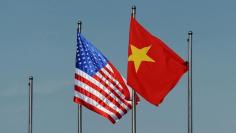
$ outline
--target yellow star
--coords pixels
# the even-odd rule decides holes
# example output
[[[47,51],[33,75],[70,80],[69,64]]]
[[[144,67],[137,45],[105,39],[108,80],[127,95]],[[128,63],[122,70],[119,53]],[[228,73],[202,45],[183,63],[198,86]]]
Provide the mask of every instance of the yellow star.
[[[136,48],[136,47],[131,44],[131,48],[132,54],[128,57],[128,61],[133,61],[134,63],[135,69],[137,73],[140,66],[143,61],[151,62],[155,62],[154,60],[147,55],[147,53],[151,47],[151,46],[141,48],[141,49]]]

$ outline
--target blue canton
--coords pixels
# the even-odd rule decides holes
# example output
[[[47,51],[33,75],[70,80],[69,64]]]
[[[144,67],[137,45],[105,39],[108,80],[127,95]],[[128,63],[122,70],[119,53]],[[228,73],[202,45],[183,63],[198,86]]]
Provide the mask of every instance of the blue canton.
[[[77,68],[83,71],[89,75],[92,76],[96,73],[102,68],[108,64],[108,60],[107,59],[99,50],[94,47],[92,43],[86,40],[86,38],[79,33],[77,35],[77,43],[76,60],[76,68]]]

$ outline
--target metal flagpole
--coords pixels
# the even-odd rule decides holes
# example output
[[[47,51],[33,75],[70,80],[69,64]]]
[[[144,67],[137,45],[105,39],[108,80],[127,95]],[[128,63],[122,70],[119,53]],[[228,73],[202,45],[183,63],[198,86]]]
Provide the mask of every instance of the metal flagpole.
[[[28,82],[29,88],[29,115],[28,119],[29,117],[28,124],[28,133],[32,133],[32,120],[33,116],[32,118],[33,110],[33,76],[29,76],[29,84]]]
[[[188,133],[192,133],[193,130],[192,125],[192,37],[193,33],[194,32],[190,31],[188,33]]]
[[[82,105],[79,104],[78,107],[78,133],[82,133]],[[79,20],[78,22],[78,26],[77,31],[79,33],[81,33],[82,23],[83,22]]]
[[[135,94],[135,90],[132,89],[132,133],[136,133],[136,103]],[[131,14],[134,19],[136,15],[136,7],[134,4],[132,7],[132,14]]]

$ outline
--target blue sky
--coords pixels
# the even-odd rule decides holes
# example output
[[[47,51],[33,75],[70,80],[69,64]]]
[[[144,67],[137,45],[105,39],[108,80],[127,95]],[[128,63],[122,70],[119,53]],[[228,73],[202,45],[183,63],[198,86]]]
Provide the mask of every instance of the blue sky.
[[[27,84],[29,75],[34,75],[34,114],[33,133],[47,133],[52,132],[63,133],[68,132],[75,133],[77,129],[77,106],[73,101],[73,84],[76,38],[77,19],[81,19],[83,23],[82,28],[82,32],[86,37],[90,41],[108,57],[123,75],[126,75],[127,56],[128,34],[131,7],[134,3],[137,8],[137,20],[155,35],[159,37],[185,59],[187,59],[187,33],[190,29],[194,32],[193,37],[193,115],[194,132],[209,133],[235,132],[236,120],[235,114],[236,110],[235,101],[236,96],[235,81],[235,71],[236,65],[235,56],[236,44],[235,46],[236,29],[235,6],[236,2],[232,0],[181,0],[177,1],[173,0],[148,0],[144,1],[132,0],[133,1],[123,0],[115,1],[109,0],[91,1],[73,0],[69,1],[63,0],[42,0],[38,1],[24,0],[0,0],[0,101],[0,132],[9,133],[17,132],[22,133],[27,132],[28,96],[28,88]],[[167,97],[160,107],[155,107],[142,100],[141,104],[137,107],[137,132],[143,132],[180,133],[187,132],[187,73]],[[131,112],[129,113],[114,126],[109,121],[90,111],[84,108],[83,117],[83,127],[84,133],[97,132],[110,133],[131,132]]]

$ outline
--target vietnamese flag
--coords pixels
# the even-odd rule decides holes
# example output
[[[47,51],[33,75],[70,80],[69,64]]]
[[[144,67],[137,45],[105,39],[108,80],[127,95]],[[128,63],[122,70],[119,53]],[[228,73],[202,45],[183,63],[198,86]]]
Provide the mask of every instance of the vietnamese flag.
[[[177,83],[181,77],[187,70],[187,63],[161,40],[151,34],[145,29],[133,18],[131,18],[130,27],[129,39],[128,58],[127,83],[139,94],[149,102],[153,104],[158,106],[162,102],[165,97],[173,88]]]

